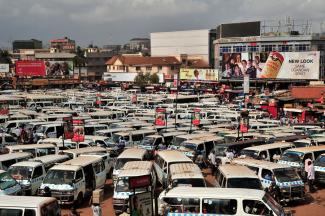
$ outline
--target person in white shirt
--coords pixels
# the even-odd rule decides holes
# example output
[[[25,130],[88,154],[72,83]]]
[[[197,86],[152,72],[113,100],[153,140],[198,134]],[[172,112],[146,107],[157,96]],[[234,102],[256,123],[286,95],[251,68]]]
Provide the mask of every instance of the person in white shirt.
[[[313,164],[311,160],[306,164],[308,164],[307,173],[307,179],[309,188],[309,192],[311,193],[315,192],[315,189],[313,184],[315,179],[315,172]]]

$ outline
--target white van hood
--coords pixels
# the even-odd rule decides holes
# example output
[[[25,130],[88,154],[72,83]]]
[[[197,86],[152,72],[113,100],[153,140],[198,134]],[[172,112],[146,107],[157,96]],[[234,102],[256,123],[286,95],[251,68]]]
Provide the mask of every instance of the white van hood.
[[[68,190],[72,190],[74,189],[73,186],[72,186],[68,184],[42,184],[40,188],[40,189],[44,189],[46,186],[50,188],[52,190],[56,190],[60,191],[60,190],[64,191]]]

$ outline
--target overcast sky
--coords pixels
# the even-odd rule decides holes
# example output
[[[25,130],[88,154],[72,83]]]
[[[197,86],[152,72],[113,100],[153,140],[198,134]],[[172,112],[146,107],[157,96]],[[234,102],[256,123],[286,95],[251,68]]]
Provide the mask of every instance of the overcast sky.
[[[132,37],[150,37],[150,32],[184,30],[214,28],[221,23],[244,21],[265,20],[284,18],[289,15],[294,19],[312,19],[314,24],[314,31],[319,32],[321,21],[325,21],[324,14],[325,0],[287,0],[283,1],[275,0],[0,0],[0,47],[9,47],[9,41],[34,38],[42,40],[45,46],[51,38],[67,36],[75,39],[78,44],[85,46],[92,42],[96,45],[113,44],[124,44]]]

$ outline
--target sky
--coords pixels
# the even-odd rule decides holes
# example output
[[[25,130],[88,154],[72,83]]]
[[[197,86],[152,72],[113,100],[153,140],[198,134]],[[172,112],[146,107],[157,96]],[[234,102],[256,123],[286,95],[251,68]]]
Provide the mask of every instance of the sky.
[[[213,28],[222,23],[262,20],[274,20],[283,19],[287,16],[297,20],[312,19],[314,32],[320,32],[320,24],[323,20],[325,29],[324,0],[287,0],[283,1],[277,0],[0,0],[0,47],[10,47],[10,42],[14,40],[35,38],[43,41],[43,45],[48,44],[50,39],[59,38],[66,36],[76,40],[78,45],[85,46],[92,44],[100,46],[107,44],[124,44],[130,39],[136,37],[150,37],[150,32],[156,32]]]

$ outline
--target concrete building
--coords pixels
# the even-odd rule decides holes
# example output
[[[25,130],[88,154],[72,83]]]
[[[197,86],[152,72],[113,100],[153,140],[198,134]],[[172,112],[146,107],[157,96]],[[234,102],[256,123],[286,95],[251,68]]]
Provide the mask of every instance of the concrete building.
[[[42,49],[42,41],[34,39],[29,39],[31,40],[17,40],[13,41],[12,46],[13,51],[15,52],[21,49]]]
[[[113,52],[102,52],[98,49],[96,52],[94,49],[87,48],[87,51],[85,52],[86,62],[86,66],[85,64],[86,70],[86,74],[83,74],[82,77],[83,79],[92,80],[101,80],[104,72],[106,72],[107,66],[106,67],[106,62],[113,56]]]
[[[63,52],[74,53],[76,49],[76,45],[75,41],[68,38],[69,37],[63,37],[65,38],[58,39],[54,39],[50,41],[50,52],[52,53],[59,52]]]
[[[279,24],[276,26],[271,26],[271,24],[257,21],[258,22],[223,24],[217,27],[217,38],[214,42],[215,52],[215,69],[219,69],[219,72],[226,70],[225,64],[229,59],[230,61],[233,55],[240,56],[241,59],[250,60],[254,62],[254,58],[258,57],[261,66],[265,63],[271,51],[275,51],[283,53],[292,52],[297,52],[320,51],[320,64],[319,68],[320,74],[319,78],[324,79],[325,77],[325,35],[311,32],[309,24],[303,24],[299,25],[295,23],[293,24],[287,21],[283,26]],[[287,81],[292,82],[293,77]],[[298,28],[300,25],[301,29]]]
[[[129,41],[128,45],[130,50],[131,50],[137,51],[150,50],[150,39],[146,38],[133,38]]]
[[[117,73],[137,73],[141,72],[146,73],[152,73],[150,74],[156,73],[164,75],[169,77],[175,75],[173,74],[178,74],[180,67],[181,63],[174,57],[152,57],[130,56],[115,56],[106,62],[107,68],[107,72],[112,73],[110,74]]]
[[[215,38],[216,31],[214,30],[204,29],[202,30],[176,31],[172,32],[161,32],[151,33],[150,37],[151,41],[151,56],[174,56],[180,60],[183,64],[184,61],[196,59],[197,60],[201,59],[201,60],[205,61],[206,65],[210,65],[214,63],[213,58],[214,53],[213,48],[213,42]]]

